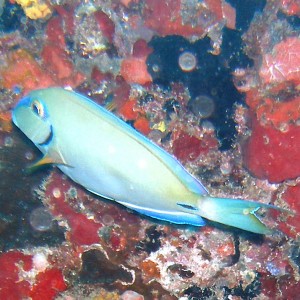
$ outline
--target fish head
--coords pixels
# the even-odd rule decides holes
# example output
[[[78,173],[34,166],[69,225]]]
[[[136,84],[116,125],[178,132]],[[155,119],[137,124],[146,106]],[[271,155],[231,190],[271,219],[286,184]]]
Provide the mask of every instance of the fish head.
[[[44,155],[44,157],[28,168],[34,170],[35,168],[45,164],[68,165],[62,155],[60,146],[56,139],[57,131],[64,127],[64,117],[69,114],[68,98],[69,92],[61,88],[47,88],[33,91],[19,101],[13,110],[12,117],[13,122],[35,145]],[[66,98],[66,101],[62,101],[62,98]]]
[[[39,148],[47,144],[51,139],[53,135],[53,132],[48,110],[47,105],[42,97],[39,96],[39,93],[33,92],[20,100],[13,110],[12,114],[12,118],[13,122],[34,144]]]

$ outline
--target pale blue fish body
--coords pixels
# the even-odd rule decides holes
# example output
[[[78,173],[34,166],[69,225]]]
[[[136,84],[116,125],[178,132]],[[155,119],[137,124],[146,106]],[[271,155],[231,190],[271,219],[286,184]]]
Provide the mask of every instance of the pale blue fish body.
[[[13,111],[13,121],[38,148],[45,155],[39,164],[48,163],[54,163],[65,174],[88,190],[105,198],[113,200],[141,213],[155,218],[179,224],[189,224],[199,226],[206,224],[202,217],[215,221],[258,233],[270,233],[269,229],[256,217],[256,212],[260,207],[278,209],[275,207],[250,201],[216,198],[210,197],[201,182],[187,172],[183,166],[172,156],[146,138],[113,114],[82,95],[59,88],[50,88],[34,91],[20,101]]]

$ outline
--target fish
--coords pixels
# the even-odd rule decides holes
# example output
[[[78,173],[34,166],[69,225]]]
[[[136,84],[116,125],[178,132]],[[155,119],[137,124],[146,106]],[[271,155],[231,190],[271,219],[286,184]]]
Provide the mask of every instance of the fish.
[[[150,217],[171,223],[198,226],[204,226],[208,220],[259,234],[272,234],[274,230],[263,224],[259,210],[283,210],[276,206],[243,199],[221,198],[211,196],[201,182],[196,177],[189,173],[177,159],[144,136],[111,112],[79,93],[59,87],[53,87],[44,89],[34,90],[20,100],[13,110],[12,115],[13,122],[34,144],[43,154],[42,158],[35,163],[33,167],[38,167],[45,164],[53,164],[75,182],[94,194],[119,203],[130,209]]]

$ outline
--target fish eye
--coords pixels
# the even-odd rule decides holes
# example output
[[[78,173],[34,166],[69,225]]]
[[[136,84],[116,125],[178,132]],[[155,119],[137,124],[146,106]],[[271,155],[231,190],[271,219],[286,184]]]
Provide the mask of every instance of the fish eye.
[[[44,117],[44,108],[42,104],[37,100],[33,100],[31,104],[31,108],[33,112],[37,115],[41,117]]]

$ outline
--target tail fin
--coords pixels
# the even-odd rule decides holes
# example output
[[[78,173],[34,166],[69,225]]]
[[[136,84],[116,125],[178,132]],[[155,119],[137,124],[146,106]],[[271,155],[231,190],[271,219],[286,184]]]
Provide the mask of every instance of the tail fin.
[[[270,210],[275,210],[283,212],[289,212],[285,210],[278,207],[257,202],[237,199],[217,198],[207,196],[199,199],[199,211],[201,216],[210,220],[242,229],[256,233],[263,234],[270,234],[275,231],[269,228],[261,221],[262,217],[260,210],[261,209],[269,211]]]

